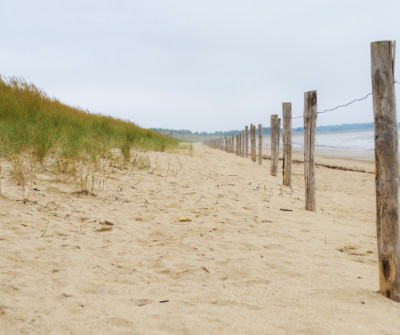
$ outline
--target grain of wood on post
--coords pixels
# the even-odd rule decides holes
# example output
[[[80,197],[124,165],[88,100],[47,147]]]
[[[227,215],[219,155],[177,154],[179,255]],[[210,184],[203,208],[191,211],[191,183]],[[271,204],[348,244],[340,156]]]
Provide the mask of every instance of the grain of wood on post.
[[[305,209],[311,211],[316,211],[315,179],[315,137],[317,114],[317,91],[310,91],[304,93],[304,168],[305,190]]]
[[[258,164],[261,165],[262,163],[262,126],[260,123],[258,126],[258,158]]]
[[[283,123],[283,185],[291,187],[292,185],[292,121],[291,123],[292,116],[291,103],[282,103]]]
[[[277,176],[278,167],[279,155],[279,129],[278,116],[277,114],[273,114],[272,116],[271,114],[271,161],[270,174],[273,176]]]
[[[392,41],[371,42],[371,73],[373,93],[373,102],[375,133],[375,179],[376,183],[377,227],[380,293],[395,301],[400,302],[400,261],[399,212],[399,179],[398,138],[394,82],[393,55],[393,45]]]

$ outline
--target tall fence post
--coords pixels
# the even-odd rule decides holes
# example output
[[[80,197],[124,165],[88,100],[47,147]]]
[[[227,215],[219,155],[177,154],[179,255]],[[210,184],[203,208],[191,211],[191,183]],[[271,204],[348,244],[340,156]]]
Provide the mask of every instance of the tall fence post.
[[[236,147],[235,154],[238,155],[239,153],[239,136],[237,133],[235,137],[236,139],[235,145]]]
[[[258,126],[258,158],[258,164],[261,165],[262,163],[262,126],[260,123]]]
[[[245,157],[245,130],[243,130],[242,133],[242,157]]]
[[[272,115],[271,116],[271,161],[270,174],[273,176],[277,176],[278,165],[279,157],[279,128],[278,115],[274,114]]]
[[[238,145],[239,149],[238,151],[238,155],[241,156],[242,154],[242,136],[241,131],[238,135],[238,140],[239,138]]]
[[[304,167],[305,189],[305,209],[311,211],[316,211],[315,179],[315,137],[317,114],[317,91],[310,91],[304,93]]]
[[[380,293],[395,301],[400,302],[400,264],[399,251],[400,247],[399,228],[399,179],[398,138],[394,81],[394,72],[393,45],[392,41],[371,42],[371,71],[373,94],[373,102],[375,133],[375,174],[377,213],[377,230],[379,270]]]
[[[283,185],[291,187],[292,185],[292,126],[291,117],[292,119],[291,103],[282,103],[283,127]]]
[[[235,155],[238,155],[238,136],[236,133],[235,138]]]
[[[255,125],[251,124],[251,160],[254,162],[256,162],[256,149],[255,132]]]
[[[248,130],[249,132],[248,126],[245,126],[245,133],[246,131],[245,140],[245,153],[247,159],[249,155],[248,148]]]

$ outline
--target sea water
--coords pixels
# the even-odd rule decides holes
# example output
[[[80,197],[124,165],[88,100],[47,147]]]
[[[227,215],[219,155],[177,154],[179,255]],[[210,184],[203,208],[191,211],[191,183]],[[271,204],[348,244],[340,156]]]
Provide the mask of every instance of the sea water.
[[[330,132],[316,133],[316,140],[315,145],[317,150],[319,149],[324,151],[331,150],[361,151],[370,152],[374,151],[374,130],[364,130],[366,131],[342,132]],[[292,144],[293,148],[304,148],[304,134],[300,133],[292,135]],[[270,147],[270,135],[263,136],[263,140],[264,146]],[[282,145],[282,132],[281,134],[280,145]]]
[[[348,132],[344,132],[316,133],[316,140],[315,144],[316,148],[324,149],[329,150],[344,150],[367,151],[374,151],[374,130],[364,130],[366,131]],[[292,136],[293,148],[303,148],[304,144],[304,134],[297,134]]]

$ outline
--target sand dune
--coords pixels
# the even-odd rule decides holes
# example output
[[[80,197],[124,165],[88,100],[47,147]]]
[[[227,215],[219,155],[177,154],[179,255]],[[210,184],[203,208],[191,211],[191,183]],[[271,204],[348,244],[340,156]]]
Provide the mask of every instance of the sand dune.
[[[193,156],[187,150],[176,154],[148,153],[152,167],[146,170],[122,169],[115,168],[111,174],[96,173],[96,181],[108,180],[94,195],[79,193],[73,183],[56,182],[50,172],[40,171],[27,203],[23,202],[20,188],[11,179],[8,172],[9,163],[3,160],[0,237],[0,252],[2,263],[0,274],[0,334],[320,334],[397,334],[400,326],[399,304],[385,298],[377,293],[378,285],[374,174],[339,170],[317,167],[317,213],[304,211],[303,164],[294,164],[293,190],[282,186],[282,178],[269,176],[269,161],[265,160],[261,166],[239,157],[195,144]],[[339,165],[360,167],[373,173],[373,162],[341,161],[330,158],[319,158]]]

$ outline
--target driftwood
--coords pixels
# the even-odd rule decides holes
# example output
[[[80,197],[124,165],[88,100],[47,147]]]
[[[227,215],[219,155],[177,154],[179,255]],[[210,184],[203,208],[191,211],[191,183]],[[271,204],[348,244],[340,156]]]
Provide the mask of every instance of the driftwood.
[[[352,168],[345,167],[327,164],[321,163],[315,163],[316,166],[328,168],[337,170],[348,171],[363,173],[370,174],[375,174],[375,172],[367,171],[362,169]],[[302,160],[292,159],[292,163],[299,164],[304,164],[304,161]],[[271,160],[271,156],[269,155],[264,155],[263,158],[265,160]],[[280,158],[278,159],[282,160],[284,159]]]

